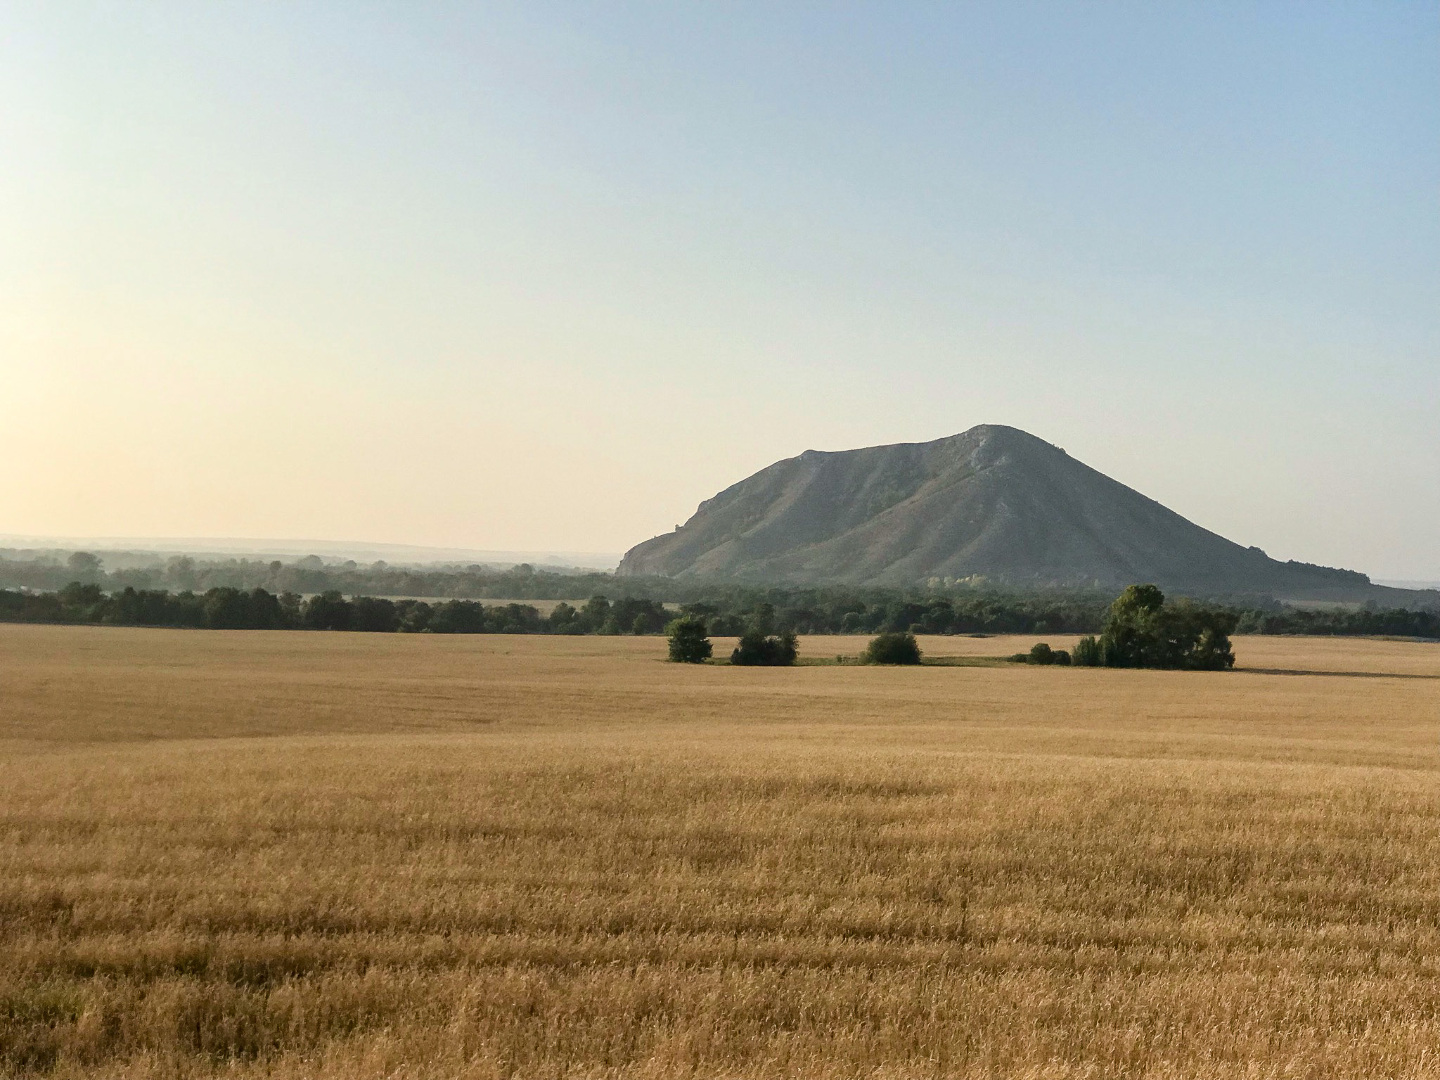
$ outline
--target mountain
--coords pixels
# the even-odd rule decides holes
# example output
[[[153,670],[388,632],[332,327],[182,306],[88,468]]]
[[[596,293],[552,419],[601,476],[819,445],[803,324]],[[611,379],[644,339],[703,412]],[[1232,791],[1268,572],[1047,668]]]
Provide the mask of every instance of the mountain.
[[[1228,541],[1069,456],[1063,450],[1015,428],[984,424],[949,438],[836,452],[809,451],[768,467],[704,502],[685,525],[630,549],[618,567],[621,574],[700,577],[751,582],[824,583],[906,586],[932,579],[981,579],[1009,587],[1082,586],[1115,587],[1138,581],[1201,596],[1269,595],[1284,599],[1387,602],[1398,607],[1432,595],[1373,586],[1362,573],[1270,559],[1263,551]]]

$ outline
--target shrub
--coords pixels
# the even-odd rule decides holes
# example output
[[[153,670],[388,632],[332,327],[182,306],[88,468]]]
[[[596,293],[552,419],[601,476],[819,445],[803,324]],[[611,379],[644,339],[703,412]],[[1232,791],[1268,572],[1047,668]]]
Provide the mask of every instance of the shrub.
[[[789,666],[795,663],[798,651],[795,635],[791,632],[768,636],[756,630],[751,630],[742,636],[730,659],[732,664],[744,666]]]
[[[706,623],[703,619],[695,616],[683,616],[667,624],[666,631],[668,637],[669,661],[681,663],[702,663],[712,656],[712,643],[708,640]]]
[[[1075,665],[1193,670],[1225,670],[1233,667],[1235,659],[1229,638],[1239,619],[1231,612],[1203,607],[1185,599],[1169,603],[1154,585],[1137,585],[1128,587],[1111,605],[1101,637],[1087,636],[1077,641],[1072,661]]]
[[[1047,643],[1036,643],[1029,652],[1025,652],[1013,654],[1010,658],[1012,662],[1033,664],[1043,666],[1057,665],[1062,666],[1069,666],[1073,662],[1070,653],[1064,650],[1055,650]]]
[[[1229,639],[1239,620],[1233,613],[1200,607],[1185,599],[1167,604],[1162,592],[1154,585],[1131,585],[1111,605],[1099,643],[1104,665],[1119,667],[1203,670],[1223,670],[1233,667],[1235,660]]]
[[[871,664],[900,665],[918,665],[921,661],[921,652],[913,633],[905,632],[881,633],[871,641],[862,655],[863,662]]]

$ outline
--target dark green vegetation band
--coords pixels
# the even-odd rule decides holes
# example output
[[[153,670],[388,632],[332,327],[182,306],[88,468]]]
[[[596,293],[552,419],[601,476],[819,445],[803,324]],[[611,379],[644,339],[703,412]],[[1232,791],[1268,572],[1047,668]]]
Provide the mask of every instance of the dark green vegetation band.
[[[0,622],[188,627],[218,629],[326,629],[383,632],[621,634],[659,634],[676,613],[655,599],[630,594],[612,600],[598,595],[579,607],[563,602],[545,616],[533,605],[518,602],[484,604],[475,600],[394,600],[329,592],[305,598],[297,593],[219,586],[200,592],[123,588],[109,593],[98,584],[71,583],[60,590],[36,593],[0,589]],[[679,605],[681,612],[703,618],[711,635],[736,637],[757,624],[769,631],[806,634],[907,632],[933,634],[1080,634],[1101,632],[1112,597],[1095,594],[1059,594],[927,597],[875,590],[815,589],[751,589],[728,587]],[[1235,615],[1239,634],[1374,635],[1440,639],[1440,614],[1405,610],[1267,610],[1223,604],[1217,608]]]

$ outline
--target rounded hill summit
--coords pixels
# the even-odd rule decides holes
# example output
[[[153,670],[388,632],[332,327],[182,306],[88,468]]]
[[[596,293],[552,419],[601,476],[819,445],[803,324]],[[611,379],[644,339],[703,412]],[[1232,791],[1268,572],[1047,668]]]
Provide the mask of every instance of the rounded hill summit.
[[[983,424],[949,438],[833,452],[809,451],[775,463],[704,501],[684,526],[631,548],[619,566],[622,574],[700,577],[755,582],[905,586],[936,578],[978,578],[1014,587],[1121,585],[1139,580],[1204,594],[1260,593],[1342,598],[1376,589],[1363,574],[1271,559],[1258,548],[1244,547],[1195,524],[1149,498],[1069,456],[1064,450],[1016,428]]]

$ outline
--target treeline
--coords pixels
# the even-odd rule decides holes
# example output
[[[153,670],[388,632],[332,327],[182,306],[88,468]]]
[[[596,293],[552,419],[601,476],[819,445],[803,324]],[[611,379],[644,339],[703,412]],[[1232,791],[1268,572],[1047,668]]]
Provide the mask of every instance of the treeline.
[[[324,629],[384,632],[630,634],[658,634],[677,613],[696,617],[715,636],[738,637],[753,630],[765,634],[1098,634],[1104,629],[1112,597],[1089,593],[959,597],[914,597],[874,590],[720,587],[696,600],[690,586],[669,582],[678,602],[670,608],[654,597],[598,593],[585,603],[560,602],[547,614],[524,602],[488,603],[467,599],[392,599],[327,590],[307,597],[296,591],[218,586],[203,591],[125,588],[108,591],[98,584],[75,581],[47,593],[0,589],[0,621],[244,629]],[[1210,606],[1233,617],[1237,634],[1395,636],[1440,639],[1440,613],[1399,610],[1262,610]]]
[[[774,611],[778,627],[800,633],[872,633],[907,630],[918,623],[926,633],[1080,633],[1096,629],[1113,594],[1097,591],[1056,589],[1041,593],[1010,593],[977,589],[969,585],[906,590],[844,586],[759,586],[698,580],[623,576],[602,572],[563,572],[522,564],[502,570],[475,565],[464,567],[391,567],[384,564],[327,564],[315,555],[290,563],[241,559],[199,560],[179,555],[155,566],[107,570],[103,559],[87,552],[71,552],[66,558],[16,559],[0,556],[0,588],[56,592],[73,582],[97,586],[107,593],[137,592],[208,595],[215,588],[308,596],[336,592],[346,595],[448,599],[557,601],[597,595],[692,605],[704,612],[718,634],[738,636],[760,610]]]
[[[714,632],[736,635],[763,604],[775,610],[782,626],[803,633],[875,633],[922,624],[926,633],[1078,633],[1096,630],[1114,593],[1100,590],[1052,589],[1040,592],[986,588],[964,583],[903,589],[844,586],[764,586],[700,580],[617,575],[599,571],[565,572],[523,564],[503,569],[482,566],[392,567],[385,564],[327,563],[313,555],[291,562],[232,559],[200,560],[180,555],[150,566],[107,569],[104,559],[84,551],[20,559],[0,550],[0,588],[56,592],[72,582],[99,586],[104,592],[140,591],[205,594],[217,588],[310,596],[334,591],[349,596],[532,601],[569,601],[594,595],[647,599],[702,606],[728,628]]]
[[[198,560],[182,555],[136,567],[137,554],[109,555],[122,568],[109,570],[103,559],[89,552],[51,553],[0,549],[0,588],[57,592],[72,582],[99,586],[107,595],[125,591],[207,594],[217,588],[310,596],[333,592],[353,597],[409,597],[432,602],[447,599],[530,601],[569,601],[593,595],[661,601],[703,609],[716,634],[739,635],[755,613],[765,605],[775,612],[777,628],[802,633],[874,633],[911,631],[942,634],[983,633],[1098,633],[1115,592],[1093,588],[1006,589],[972,582],[938,583],[906,589],[847,586],[763,586],[716,581],[625,576],[595,571],[565,571],[522,564],[502,569],[473,564],[417,567],[327,562],[313,555],[291,562],[233,559]],[[1211,597],[1212,605],[1240,616],[1239,633],[1296,634],[1369,634],[1440,637],[1440,610],[1292,610],[1266,597]]]
[[[1399,609],[1366,609],[1352,610],[1329,609],[1325,610],[1287,610],[1280,612],[1249,610],[1240,613],[1236,632],[1240,634],[1342,636],[1386,636],[1440,639],[1440,613]]]
[[[612,600],[600,592],[581,606],[561,601],[547,617],[525,603],[487,604],[464,600],[433,602],[417,599],[390,600],[327,590],[306,599],[299,592],[220,586],[200,592],[123,588],[109,593],[98,584],[73,581],[57,591],[44,593],[0,592],[0,620],[223,628],[293,628],[463,632],[552,633],[658,633],[675,613],[667,612],[661,599],[625,594]],[[702,618],[713,635],[738,637],[757,626],[766,634],[797,634],[910,632],[934,634],[993,633],[1083,633],[1099,627],[1110,599],[1101,595],[910,599],[894,593],[837,589],[753,589],[726,587],[703,599],[679,603],[680,613]],[[693,587],[668,583],[683,602]]]
[[[125,589],[108,595],[98,585],[73,583],[54,593],[25,593],[0,589],[0,621],[221,629],[298,629],[372,632],[638,634],[659,633],[672,616],[661,603],[629,597],[612,602],[600,595],[578,608],[562,602],[546,617],[533,605],[514,603],[486,605],[474,600],[450,600],[437,603],[358,596],[348,599],[333,590],[307,598],[293,592],[276,595],[263,589],[212,588],[204,593]]]
[[[836,588],[807,589],[744,589],[716,590],[718,595],[681,604],[683,612],[703,618],[713,635],[738,636],[757,626],[768,633],[827,634],[874,634],[892,632],[935,634],[1082,633],[1099,628],[1111,598],[1102,594],[1063,594],[957,597],[914,597],[878,591]]]

